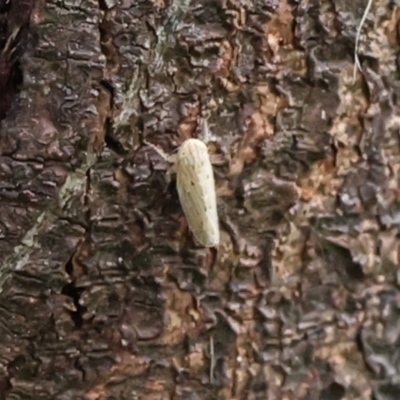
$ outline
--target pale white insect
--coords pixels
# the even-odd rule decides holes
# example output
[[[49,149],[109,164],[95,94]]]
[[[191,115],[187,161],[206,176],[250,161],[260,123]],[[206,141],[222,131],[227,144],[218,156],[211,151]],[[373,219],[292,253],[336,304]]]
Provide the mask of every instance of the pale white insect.
[[[206,144],[200,139],[191,138],[183,142],[178,151],[175,162],[175,168],[177,176],[177,189],[181,205],[190,229],[199,243],[206,247],[214,247],[219,245],[220,239],[219,225],[217,209],[217,200],[213,170]],[[169,161],[173,160],[151,144],[146,142],[152,147],[161,155]]]

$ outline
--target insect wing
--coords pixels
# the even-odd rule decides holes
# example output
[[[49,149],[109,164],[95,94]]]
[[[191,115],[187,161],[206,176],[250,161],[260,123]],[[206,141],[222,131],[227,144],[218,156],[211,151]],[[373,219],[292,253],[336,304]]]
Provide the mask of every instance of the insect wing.
[[[213,171],[206,145],[200,139],[188,139],[183,143],[178,152],[177,165],[177,189],[180,201],[189,226],[197,240],[204,246],[209,247],[218,246],[220,238],[216,199],[215,184]]]

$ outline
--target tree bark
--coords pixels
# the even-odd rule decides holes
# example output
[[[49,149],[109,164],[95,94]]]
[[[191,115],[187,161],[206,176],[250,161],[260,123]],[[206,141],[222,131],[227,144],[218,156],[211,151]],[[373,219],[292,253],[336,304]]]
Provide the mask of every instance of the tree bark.
[[[0,352],[0,399],[176,399],[266,399],[271,400],[398,399],[400,395],[400,300],[399,89],[399,7],[396,1],[375,0],[362,27],[358,51],[362,68],[353,78],[355,37],[367,2],[299,0],[171,2],[144,0],[136,2],[105,0],[59,1],[0,0]],[[167,164],[143,141],[148,140],[171,154],[185,138],[200,136],[199,120],[208,117],[221,224],[221,243],[218,250],[199,247],[187,227],[174,185],[166,183]]]

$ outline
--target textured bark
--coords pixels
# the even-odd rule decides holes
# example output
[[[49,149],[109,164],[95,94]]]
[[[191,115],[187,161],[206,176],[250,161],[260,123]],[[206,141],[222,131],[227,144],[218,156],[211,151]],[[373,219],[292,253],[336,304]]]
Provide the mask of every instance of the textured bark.
[[[0,0],[0,187],[0,399],[270,399],[367,399],[384,400],[400,398],[400,249],[399,28],[400,9],[395,1],[375,0],[362,32],[359,52],[362,68],[353,82],[354,42],[366,1],[261,0],[257,1],[66,1]],[[218,252],[197,246],[186,226],[174,185],[165,186],[166,163],[142,141],[146,139],[172,152],[184,138],[199,135],[198,120],[204,116],[209,117],[221,220],[221,245]]]

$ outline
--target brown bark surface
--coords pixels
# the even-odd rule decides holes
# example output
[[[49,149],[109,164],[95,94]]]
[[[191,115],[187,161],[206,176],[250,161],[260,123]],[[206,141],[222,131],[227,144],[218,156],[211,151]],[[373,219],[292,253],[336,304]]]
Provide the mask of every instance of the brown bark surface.
[[[161,1],[68,0],[62,1],[0,0],[0,309],[0,399],[86,399],[199,400],[204,399],[333,400],[340,399],[399,400],[400,396],[400,219],[399,8],[395,1],[375,0],[361,33],[359,53],[362,67],[353,81],[355,36],[367,1],[259,0]],[[209,117],[221,224],[221,244],[218,252],[197,246],[187,228],[174,185],[165,186],[166,163],[143,142],[143,138],[171,152],[187,137],[199,135],[199,117]]]

